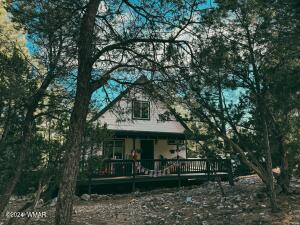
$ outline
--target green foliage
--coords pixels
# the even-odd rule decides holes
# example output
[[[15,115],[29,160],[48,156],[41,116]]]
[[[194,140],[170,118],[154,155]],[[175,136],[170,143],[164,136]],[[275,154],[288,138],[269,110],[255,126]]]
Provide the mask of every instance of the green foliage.
[[[209,69],[207,74],[200,73],[206,86],[210,85],[210,95],[205,95],[207,106],[213,115],[217,118],[217,123],[224,121],[232,130],[233,139],[254,155],[259,161],[264,162],[264,153],[263,116],[260,111],[265,107],[267,112],[267,119],[274,166],[279,166],[282,161],[279,146],[281,141],[291,155],[296,154],[291,146],[295,146],[296,134],[290,132],[295,123],[300,118],[297,114],[300,105],[298,92],[300,79],[299,72],[299,38],[297,38],[299,31],[299,16],[293,2],[288,3],[281,1],[274,2],[253,0],[251,1],[219,1],[219,8],[211,12],[207,18],[208,26],[219,31],[202,43],[199,52],[199,56],[208,60],[200,62],[196,70],[204,64]],[[227,104],[225,95],[224,99],[225,114],[215,104],[211,93],[211,89],[216,86],[218,72],[222,72],[222,90],[224,96],[229,89],[239,90],[240,96],[237,104]],[[207,52],[214,52],[208,56]],[[294,164],[292,159],[290,166]]]
[[[194,51],[191,62],[184,63],[191,68],[188,73],[181,73],[180,70],[169,72],[177,75],[175,79],[170,79],[166,76],[171,85],[167,84],[161,91],[168,99],[171,104],[177,103],[184,106],[190,113],[190,120],[200,130],[195,133],[195,137],[209,135],[209,139],[204,140],[207,144],[202,148],[211,155],[210,147],[219,152],[218,140],[214,141],[215,136],[223,137],[224,143],[222,151],[228,152],[232,143],[237,144],[245,154],[244,158],[256,166],[266,167],[265,161],[269,151],[265,141],[269,141],[274,166],[281,166],[283,161],[283,151],[287,151],[290,159],[290,172],[298,158],[291,159],[298,154],[295,146],[299,145],[297,136],[299,115],[299,84],[300,80],[299,71],[299,13],[299,5],[294,2],[278,1],[262,1],[258,0],[236,1],[219,0],[217,8],[209,11],[203,16],[201,24],[194,27],[194,32],[188,34],[194,38],[191,44]],[[177,84],[176,89],[172,85]],[[266,125],[268,133],[266,137]],[[237,154],[238,158],[243,155]],[[174,63],[178,62],[177,58]]]
[[[106,160],[105,155],[99,155],[99,151],[103,150],[103,140],[108,139],[112,136],[112,132],[108,131],[106,126],[102,126],[99,124],[88,124],[85,131],[85,135],[83,144],[82,149],[83,147],[83,151],[81,163],[81,168],[80,179],[87,179],[94,175],[98,172],[101,167],[103,160]]]
[[[31,76],[31,71],[27,61],[26,51],[24,48],[24,35],[16,30],[14,28],[13,24],[7,19],[8,15],[1,5],[0,8],[0,41],[1,45],[0,50],[0,191],[5,183],[12,174],[15,169],[14,167],[17,153],[18,155],[18,147],[16,146],[20,141],[20,136],[22,128],[22,123],[25,114],[24,109],[24,104],[26,104],[26,96],[30,95],[31,91],[35,86]]]
[[[59,59],[62,54],[62,44],[64,27],[60,26],[63,21],[53,15],[54,20],[52,25],[37,34],[37,29],[42,29],[41,25],[45,22],[45,18],[50,18],[50,14],[34,14],[34,8],[29,8],[30,1],[16,1],[6,5],[14,17],[8,16],[1,4],[0,13],[0,40],[1,44],[0,53],[0,144],[0,159],[1,165],[0,182],[1,180],[0,192],[5,184],[14,174],[16,167],[21,168],[24,174],[28,179],[22,176],[22,180],[18,184],[17,193],[27,193],[36,189],[39,182],[59,173],[61,161],[62,147],[67,127],[67,122],[69,118],[69,113],[68,109],[71,100],[63,87],[58,84],[50,85],[51,80],[59,74],[63,76],[66,72],[69,65],[64,61]],[[29,57],[25,45],[25,35],[21,32],[25,27],[28,37],[31,38],[31,45],[40,50]],[[26,165],[18,165],[18,157],[21,151],[28,151]],[[29,123],[28,140],[28,145],[24,148],[24,129]],[[53,8],[48,8],[48,13],[54,13]],[[27,114],[33,109],[33,115]],[[25,10],[20,15],[18,10]],[[68,51],[67,43],[64,54]],[[31,173],[34,174],[34,179],[31,179]],[[34,23],[34,26],[30,27],[30,22]],[[61,8],[56,15],[62,12]],[[9,21],[12,17],[14,22]],[[47,89],[49,85],[51,88]]]

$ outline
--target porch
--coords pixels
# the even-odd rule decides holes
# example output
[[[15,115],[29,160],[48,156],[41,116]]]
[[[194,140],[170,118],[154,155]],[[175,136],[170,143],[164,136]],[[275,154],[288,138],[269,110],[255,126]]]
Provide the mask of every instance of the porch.
[[[161,160],[153,159],[146,159],[144,160],[106,160],[102,163],[89,180],[85,181],[81,181],[81,184],[90,185],[115,184],[130,183],[132,184],[132,189],[134,192],[136,183],[148,182],[171,181],[176,181],[180,187],[181,186],[181,182],[187,180],[198,180],[207,181],[219,179],[224,180],[228,180],[230,184],[233,184],[233,178],[230,160],[224,159],[213,160],[203,159],[159,159]]]
[[[130,160],[134,156],[136,160],[159,160],[161,157],[170,159],[174,159],[178,156],[181,158],[186,158],[186,140],[184,134],[169,133],[149,132],[145,132],[113,131],[114,133],[113,138],[103,141],[103,152],[99,155],[102,155],[110,159],[119,160]]]

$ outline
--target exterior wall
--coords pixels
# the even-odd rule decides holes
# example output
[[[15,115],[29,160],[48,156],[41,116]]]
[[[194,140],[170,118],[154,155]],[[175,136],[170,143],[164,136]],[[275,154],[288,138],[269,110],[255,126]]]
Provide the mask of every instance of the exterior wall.
[[[175,117],[171,114],[166,106],[160,101],[154,99],[145,94],[140,88],[137,87],[130,90],[131,91],[125,95],[109,109],[101,115],[98,121],[102,124],[107,124],[107,129],[112,130],[131,131],[169,133],[183,134],[185,130],[181,123],[177,121]],[[168,139],[158,139],[154,141],[154,159],[160,159],[160,155],[168,159],[176,158],[177,152],[171,153],[170,150],[176,150],[176,145],[168,145]],[[150,105],[150,119],[132,119],[132,100],[149,101]],[[133,138],[124,138],[124,159],[131,159],[131,152],[133,148]],[[186,150],[184,145],[180,149],[179,156],[186,159]],[[140,151],[141,145],[141,139],[136,138],[135,143],[135,149]],[[160,114],[165,114],[166,112],[169,116],[169,120],[166,121],[161,119]],[[140,159],[140,153],[137,153],[137,159]]]
[[[166,121],[162,121],[158,115],[169,111],[162,102],[152,99],[148,96],[144,94],[141,90],[132,89],[131,92],[126,95],[122,98],[113,106],[102,115],[99,119],[101,124],[107,124],[107,128],[111,130],[141,131],[156,132],[184,133],[185,129],[180,122],[176,121],[175,117],[172,115],[170,115],[170,120]],[[132,119],[132,101],[133,99],[137,100],[148,101],[150,102],[150,120],[140,120]]]
[[[161,155],[165,158],[169,159],[174,158],[176,158],[177,154],[176,151],[173,154],[169,151],[172,150],[176,150],[176,146],[177,145],[168,145],[168,140],[164,139],[161,139],[157,140],[153,140],[154,142],[154,159],[160,159],[160,155]],[[131,156],[131,152],[133,148],[133,139],[131,138],[126,138],[125,141],[125,159],[129,159]],[[178,149],[180,149],[179,156],[183,158],[186,158],[186,151],[185,146],[182,146]],[[141,142],[141,140],[140,139],[136,139],[135,141],[136,145],[135,143],[136,150],[140,150]],[[137,154],[137,159],[140,159],[140,153]]]
[[[131,151],[133,148],[133,140],[128,138],[127,138],[124,140],[125,144],[125,152],[124,150],[125,154],[124,159],[129,159],[131,155]]]
[[[168,140],[164,139],[160,139],[162,140],[157,140],[157,142],[158,143],[154,144],[154,158],[156,159],[160,159],[160,155],[164,155],[162,156],[168,159],[175,158],[177,157],[177,155],[176,151],[173,153],[170,152],[170,150],[176,150],[176,145],[170,145],[168,144]],[[183,158],[186,158],[186,151],[185,146],[180,146],[179,149],[180,149],[179,156]]]

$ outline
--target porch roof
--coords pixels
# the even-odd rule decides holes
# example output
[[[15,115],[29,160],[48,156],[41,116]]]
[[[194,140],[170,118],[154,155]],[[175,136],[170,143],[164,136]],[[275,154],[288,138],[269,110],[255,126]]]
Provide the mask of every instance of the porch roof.
[[[151,139],[170,139],[183,140],[187,140],[186,134],[182,133],[163,132],[159,132],[141,131],[123,130],[112,130],[114,138],[132,138]]]

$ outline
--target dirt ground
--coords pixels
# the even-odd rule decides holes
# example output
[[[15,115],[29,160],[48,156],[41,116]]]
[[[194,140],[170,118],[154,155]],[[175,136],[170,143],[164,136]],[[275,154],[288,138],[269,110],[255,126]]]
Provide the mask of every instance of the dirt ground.
[[[177,188],[167,189],[160,189],[147,192],[136,192],[131,194],[113,195],[100,195],[82,196],[87,197],[86,201],[77,197],[74,206],[73,225],[125,225],[129,224],[144,225],[142,224],[155,225],[165,224],[196,225],[258,225],[262,224],[267,225],[300,225],[300,179],[292,181],[291,194],[287,196],[279,195],[278,200],[280,205],[281,211],[277,213],[271,213],[267,196],[263,186],[259,179],[255,176],[247,176],[239,179],[232,188],[227,182],[222,184],[226,197],[222,197],[219,186],[215,183],[207,183],[197,186],[184,187],[178,190]],[[35,210],[38,212],[45,212],[38,218],[31,218],[27,223],[33,225],[50,225],[54,224],[55,200],[50,204],[46,204]],[[7,211],[13,212],[25,203],[27,199],[13,199]],[[17,225],[24,224],[25,218],[16,218],[12,224]],[[8,219],[9,215],[5,215],[0,222],[1,225]]]

